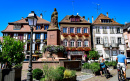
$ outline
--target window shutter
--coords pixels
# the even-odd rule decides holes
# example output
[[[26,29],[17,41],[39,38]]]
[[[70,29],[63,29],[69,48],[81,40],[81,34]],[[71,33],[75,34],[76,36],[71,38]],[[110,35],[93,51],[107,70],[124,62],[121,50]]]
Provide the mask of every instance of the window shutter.
[[[124,44],[124,38],[122,36],[121,41],[121,43]]]
[[[97,41],[95,36],[95,44],[97,44]]]
[[[100,43],[103,44],[103,40],[101,36],[100,39]]]

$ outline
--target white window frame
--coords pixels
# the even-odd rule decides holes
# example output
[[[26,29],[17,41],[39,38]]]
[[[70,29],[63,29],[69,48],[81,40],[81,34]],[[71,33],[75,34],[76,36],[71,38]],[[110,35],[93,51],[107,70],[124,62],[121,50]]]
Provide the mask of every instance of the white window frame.
[[[79,40],[76,42],[78,43],[78,47],[81,47],[82,42],[83,41]]]
[[[70,27],[70,33],[74,33],[74,29],[72,26],[71,29]],[[71,31],[72,30],[73,28],[73,31]]]
[[[81,33],[81,28],[77,28],[77,33]]]
[[[88,30],[87,32],[88,28],[84,28],[84,33],[88,33]]]
[[[90,41],[85,40],[84,42],[84,46],[87,47],[88,47],[88,42]]]
[[[65,27],[63,27],[63,33],[67,33],[67,28]]]
[[[64,40],[63,42],[64,46],[67,46],[67,40]]]
[[[97,37],[96,36],[96,44],[101,44],[101,41],[99,40],[101,40],[100,37]],[[98,38],[99,38],[98,40],[97,38]]]
[[[71,47],[74,47],[74,42],[76,41],[72,40],[69,42],[71,43]]]

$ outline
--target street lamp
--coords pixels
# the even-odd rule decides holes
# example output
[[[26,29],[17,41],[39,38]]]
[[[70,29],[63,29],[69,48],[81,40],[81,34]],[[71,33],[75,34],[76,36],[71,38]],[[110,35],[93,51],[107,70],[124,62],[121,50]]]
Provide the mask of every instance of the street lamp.
[[[112,56],[111,54],[112,60],[113,62],[113,56],[112,58],[113,55],[111,49],[112,51],[112,45],[110,45],[110,49]]]
[[[29,63],[27,77],[27,81],[32,81],[32,45],[33,31],[33,27],[36,26],[37,21],[37,17],[35,13],[33,12],[35,11],[31,11],[31,14],[30,12],[27,18],[27,20],[29,24],[31,32],[31,36],[30,47],[30,52]]]

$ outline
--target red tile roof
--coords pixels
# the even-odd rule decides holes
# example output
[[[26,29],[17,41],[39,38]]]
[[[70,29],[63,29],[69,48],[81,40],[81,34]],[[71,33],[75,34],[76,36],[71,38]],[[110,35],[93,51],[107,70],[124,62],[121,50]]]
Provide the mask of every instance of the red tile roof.
[[[112,19],[111,19],[103,14],[102,13],[94,20],[93,24],[111,24],[118,25],[123,25],[117,22]],[[111,21],[111,23],[102,23],[101,20],[102,19],[110,19]]]

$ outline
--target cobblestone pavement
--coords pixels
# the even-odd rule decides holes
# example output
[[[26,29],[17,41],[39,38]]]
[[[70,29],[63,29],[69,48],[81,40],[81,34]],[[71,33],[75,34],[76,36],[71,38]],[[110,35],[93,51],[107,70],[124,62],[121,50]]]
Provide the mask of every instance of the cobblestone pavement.
[[[22,81],[24,81],[26,78],[27,80],[27,74],[28,70],[22,70],[22,79],[21,77]]]

